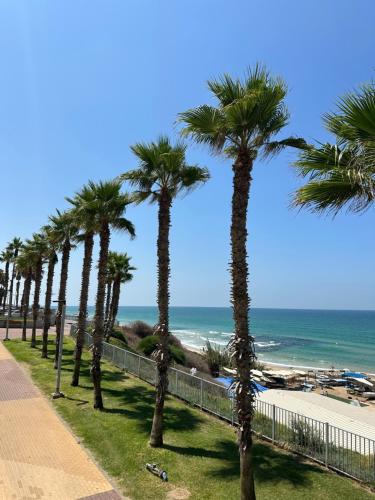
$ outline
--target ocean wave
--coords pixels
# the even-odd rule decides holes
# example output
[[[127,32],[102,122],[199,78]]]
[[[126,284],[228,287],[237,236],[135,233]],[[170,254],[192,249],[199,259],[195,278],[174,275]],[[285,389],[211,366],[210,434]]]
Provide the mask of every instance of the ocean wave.
[[[279,342],[274,341],[271,341],[267,342],[255,342],[255,346],[259,347],[260,348],[276,347],[281,345],[281,343]]]
[[[179,335],[179,334],[182,335],[195,336],[193,337],[200,336],[200,335],[198,332],[189,330],[180,329],[174,329],[176,330],[171,330],[171,333]]]

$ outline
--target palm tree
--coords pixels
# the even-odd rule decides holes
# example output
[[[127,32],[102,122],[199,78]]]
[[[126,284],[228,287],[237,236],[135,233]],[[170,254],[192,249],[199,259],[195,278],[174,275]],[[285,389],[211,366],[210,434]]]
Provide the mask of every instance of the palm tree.
[[[170,363],[169,348],[169,282],[170,268],[169,245],[170,213],[173,200],[179,193],[190,190],[207,181],[209,177],[207,169],[188,165],[185,160],[186,146],[179,144],[172,146],[167,137],[160,137],[157,142],[136,144],[131,148],[139,161],[139,169],[122,174],[121,178],[130,182],[132,186],[136,188],[135,201],[140,202],[147,199],[152,203],[158,203],[158,215],[159,231],[157,244],[158,266],[158,287],[157,298],[159,313],[157,332],[160,338],[160,343],[155,354],[158,372],[156,388],[156,401],[150,441],[151,447],[163,446],[163,412],[165,396],[168,386],[168,368]]]
[[[90,186],[85,186],[72,198],[66,198],[68,202],[73,205],[72,213],[80,230],[80,234],[79,239],[84,242],[84,254],[81,279],[81,286],[79,310],[76,334],[76,342],[74,360],[74,367],[71,384],[73,386],[78,386],[79,382],[80,370],[85,331],[86,327],[88,296],[90,279],[90,275],[92,264],[92,255],[94,244],[94,236],[98,231],[98,226],[96,216],[92,209],[96,196],[95,190]]]
[[[108,316],[106,324],[105,337],[107,341],[108,341],[113,330],[118,311],[119,301],[120,297],[121,285],[132,280],[133,276],[132,271],[136,270],[136,268],[130,265],[131,257],[125,253],[109,252],[108,259],[108,276],[113,284],[112,299],[110,304]]]
[[[239,423],[238,436],[240,458],[241,500],[255,499],[252,459],[252,422],[255,393],[250,371],[255,361],[254,340],[249,331],[249,309],[247,247],[247,210],[254,163],[259,154],[266,156],[273,154],[288,146],[307,147],[302,139],[290,138],[279,141],[272,139],[287,125],[289,116],[284,101],[287,91],[285,84],[280,78],[273,79],[265,68],[257,65],[254,70],[249,70],[244,80],[234,79],[228,75],[208,82],[209,89],[217,100],[217,106],[203,105],[180,114],[178,119],[186,124],[182,135],[192,137],[196,142],[208,145],[212,152],[232,158],[233,181],[231,234],[231,261],[230,265],[232,282],[231,295],[235,332],[231,345],[237,368],[238,377],[233,386],[236,395],[238,419]]]
[[[3,316],[5,314],[6,304],[8,296],[9,274],[9,267],[14,255],[12,250],[8,248],[6,248],[0,255],[0,261],[5,263],[4,284],[4,291],[2,308],[2,312]]]
[[[33,259],[27,247],[23,247],[20,253],[17,258],[17,267],[20,271],[24,278],[24,284],[23,297],[21,305],[22,317],[23,317],[22,336],[22,341],[26,341],[27,337],[27,320],[29,309],[29,304],[32,281],[34,276],[33,271]]]
[[[46,250],[46,257],[48,261],[48,267],[46,287],[44,311],[43,331],[42,342],[42,349],[41,358],[48,358],[48,334],[51,322],[51,305],[53,284],[55,268],[58,261],[57,255],[58,245],[54,241],[54,237],[51,226],[48,225],[43,227],[43,233],[46,240],[47,247]]]
[[[302,152],[296,165],[300,175],[308,178],[308,182],[296,191],[294,205],[308,208],[316,212],[329,211],[335,214],[346,206],[351,212],[363,212],[375,201],[375,84],[362,86],[357,92],[346,95],[338,101],[338,112],[324,115],[324,122],[327,130],[336,136],[336,144],[322,144]]]
[[[101,389],[101,364],[102,348],[104,333],[104,311],[105,291],[107,276],[107,271],[108,253],[110,237],[110,227],[115,230],[127,232],[133,238],[135,234],[134,226],[130,221],[123,217],[127,205],[131,203],[129,195],[120,192],[121,184],[119,181],[110,181],[95,183],[90,181],[88,185],[95,194],[94,200],[90,205],[90,210],[94,217],[99,228],[100,248],[98,266],[98,282],[95,308],[91,372],[94,388],[94,408],[99,409],[103,409],[103,403]]]
[[[71,250],[74,246],[73,241],[77,234],[78,230],[77,224],[71,211],[61,212],[57,210],[57,214],[49,217],[51,228],[49,234],[50,241],[55,245],[59,245],[62,255],[61,260],[60,281],[58,297],[58,305],[56,317],[56,342],[54,366],[57,368],[59,346],[61,330],[61,320],[63,307],[66,301],[66,292],[68,276],[68,271],[70,255]]]
[[[34,265],[35,275],[35,280],[34,297],[32,309],[33,315],[32,317],[33,321],[32,326],[31,347],[36,348],[36,328],[39,310],[40,307],[39,302],[41,285],[43,273],[43,264],[44,264],[48,246],[45,238],[43,234],[35,233],[31,240],[26,240],[25,246]]]
[[[11,317],[12,311],[12,302],[13,292],[14,280],[16,276],[16,270],[15,261],[17,258],[19,252],[22,247],[22,241],[20,238],[16,237],[10,242],[9,243],[7,248],[13,253],[12,259],[13,265],[10,282],[9,295],[9,313]]]

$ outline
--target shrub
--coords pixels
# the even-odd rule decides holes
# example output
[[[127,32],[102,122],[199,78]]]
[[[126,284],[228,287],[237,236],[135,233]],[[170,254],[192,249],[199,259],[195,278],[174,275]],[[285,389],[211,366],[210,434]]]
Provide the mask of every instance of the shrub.
[[[129,327],[130,327],[134,334],[143,339],[144,338],[153,335],[154,330],[153,327],[146,323],[142,321],[135,321],[131,323],[130,323]]]
[[[206,346],[203,351],[204,352],[204,356],[208,364],[211,373],[213,377],[218,377],[220,369],[224,366],[230,366],[230,362],[231,362],[229,354],[226,350],[222,349],[217,346],[213,345],[207,340]]]
[[[148,336],[144,338],[142,338],[138,344],[138,349],[142,352],[147,356],[150,356],[154,351],[157,347],[157,345],[159,341],[159,337],[157,336]]]
[[[127,340],[122,331],[117,329],[113,329],[111,335],[111,337],[113,337],[123,342],[127,345],[128,344]]]
[[[321,437],[319,431],[307,423],[297,418],[294,418],[291,423],[291,427],[293,432],[293,441],[295,445],[304,449],[313,450],[317,452],[323,453],[325,446],[324,440]]]
[[[177,363],[181,365],[185,365],[186,363],[186,358],[185,353],[182,348],[176,347],[175,345],[171,345],[170,348],[171,355],[173,360]]]
[[[149,336],[142,339],[138,344],[138,349],[142,352],[147,356],[150,356],[155,350],[159,341],[159,336]],[[184,351],[180,348],[172,345],[170,347],[170,353],[172,358],[176,363],[184,365],[186,361],[185,355]]]

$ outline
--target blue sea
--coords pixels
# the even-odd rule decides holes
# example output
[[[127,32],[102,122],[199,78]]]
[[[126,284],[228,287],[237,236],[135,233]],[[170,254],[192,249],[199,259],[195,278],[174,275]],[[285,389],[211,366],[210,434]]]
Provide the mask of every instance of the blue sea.
[[[311,310],[285,309],[254,309],[250,313],[250,329],[255,338],[256,351],[259,361],[269,361],[288,365],[325,368],[335,367],[367,371],[375,374],[375,311]],[[187,347],[202,348],[208,340],[224,347],[228,343],[233,331],[232,312],[230,308],[198,307],[170,307],[170,329]],[[157,307],[128,307],[119,307],[118,319],[122,325],[140,319],[152,325],[157,322]],[[68,314],[77,313],[78,307],[68,307]],[[88,314],[93,314],[94,310],[91,306]]]

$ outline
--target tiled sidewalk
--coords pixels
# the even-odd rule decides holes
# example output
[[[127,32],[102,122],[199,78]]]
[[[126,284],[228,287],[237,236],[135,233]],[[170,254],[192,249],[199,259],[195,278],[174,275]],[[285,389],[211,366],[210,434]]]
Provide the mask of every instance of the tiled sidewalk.
[[[122,499],[57,416],[49,404],[5,347],[6,343],[0,343],[0,500],[32,500],[47,499],[66,500],[81,499],[104,500],[117,500]]]

